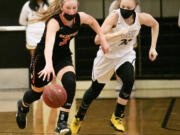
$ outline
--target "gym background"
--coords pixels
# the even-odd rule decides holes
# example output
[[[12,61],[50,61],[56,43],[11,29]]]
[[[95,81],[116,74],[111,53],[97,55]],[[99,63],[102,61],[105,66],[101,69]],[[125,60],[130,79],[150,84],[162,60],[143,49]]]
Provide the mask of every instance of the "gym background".
[[[179,54],[180,46],[180,29],[178,26],[178,15],[180,8],[180,0],[141,0],[140,7],[141,5],[141,11],[149,13],[159,21],[160,27],[159,36],[157,44],[157,51],[159,55],[155,62],[151,62],[148,58],[148,52],[151,42],[151,35],[150,28],[142,26],[140,34],[138,38],[138,47],[136,50],[137,55],[136,64],[136,88],[140,90],[147,89],[152,89],[152,94],[154,89],[161,91],[169,93],[167,89],[173,87],[176,92],[179,87],[180,89],[180,52]],[[25,47],[25,27],[19,25],[18,20],[21,9],[26,0],[1,0],[0,3],[0,68],[0,89],[11,89],[16,88],[23,89],[29,87],[29,72],[30,56],[27,51]],[[71,46],[74,51],[74,62],[77,75],[77,89],[87,89],[90,83],[93,60],[99,47],[94,45],[94,38],[95,34],[87,25],[83,25],[79,32],[78,36],[74,39]],[[79,11],[84,11],[88,13],[96,18],[101,25],[104,19],[108,14],[109,5],[114,0],[79,0]],[[111,82],[106,87],[114,89],[115,82],[115,78],[113,77]],[[174,95],[178,96],[177,94]]]

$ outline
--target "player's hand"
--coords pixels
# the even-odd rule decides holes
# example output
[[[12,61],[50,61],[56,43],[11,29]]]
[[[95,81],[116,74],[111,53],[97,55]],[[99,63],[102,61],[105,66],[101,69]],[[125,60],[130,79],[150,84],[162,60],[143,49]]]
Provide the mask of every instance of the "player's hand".
[[[127,28],[122,28],[116,32],[112,33],[114,34],[114,37],[118,38],[125,35],[129,32],[129,28],[125,27]]]
[[[156,60],[156,59],[158,55],[157,51],[155,50],[157,49],[151,48],[149,52],[149,59],[152,61]]]
[[[55,74],[53,66],[51,66],[46,64],[46,65],[43,70],[42,70],[38,73],[39,77],[39,78],[43,77],[43,82],[47,77],[47,81],[51,80],[50,79],[51,74],[52,74],[54,78]]]

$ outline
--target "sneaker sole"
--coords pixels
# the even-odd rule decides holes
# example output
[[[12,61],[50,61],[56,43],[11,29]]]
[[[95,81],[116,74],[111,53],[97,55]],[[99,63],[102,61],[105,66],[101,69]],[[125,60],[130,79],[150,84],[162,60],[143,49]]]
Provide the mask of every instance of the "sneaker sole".
[[[74,134],[78,134],[80,131],[80,127],[76,133],[71,133]]]
[[[115,130],[121,132],[125,132],[122,130],[117,129],[111,121],[111,119],[109,122],[110,124]]]
[[[70,130],[66,131],[68,130],[65,130],[61,132],[60,133],[55,131],[55,134],[58,135],[71,135],[72,134]]]
[[[16,122],[19,128],[21,129],[25,129],[27,125],[27,116],[26,118],[26,122],[25,127],[20,127],[17,121],[18,109],[18,101],[17,103],[17,107],[16,118]]]
[[[26,122],[25,127],[20,127],[17,121],[17,112],[16,115],[16,122],[19,128],[21,129],[25,129],[27,124],[27,119],[26,117]]]

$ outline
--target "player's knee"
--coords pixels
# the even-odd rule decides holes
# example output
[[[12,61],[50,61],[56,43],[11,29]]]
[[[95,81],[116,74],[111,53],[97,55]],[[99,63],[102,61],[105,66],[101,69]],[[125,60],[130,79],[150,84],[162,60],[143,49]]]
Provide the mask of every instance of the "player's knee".
[[[127,90],[131,90],[133,86],[134,82],[134,77],[132,76],[126,76],[128,77],[123,79],[123,84]]]
[[[65,89],[67,93],[67,97],[68,95],[67,99],[67,103],[70,104],[72,103],[74,98],[76,86],[76,78],[75,73],[74,73],[70,71],[68,72],[66,72],[62,77],[62,81],[61,79],[64,89],[65,87]]]
[[[62,77],[62,81],[61,79],[63,86],[64,84],[67,88],[68,85],[70,85],[70,87],[75,88],[76,86],[76,77],[74,72],[68,71],[70,72],[66,72]]]
[[[29,89],[29,90],[25,92],[23,99],[24,104],[28,106],[33,102],[40,99],[40,98],[42,94],[42,92],[36,92],[31,89]]]
[[[119,94],[119,96],[120,98],[128,100],[130,97],[130,93],[125,91],[121,90]]]
[[[119,94],[119,97],[125,99],[129,99],[130,95],[131,94],[134,82],[134,77],[132,76],[127,76],[127,77],[122,79],[123,83],[123,85]]]

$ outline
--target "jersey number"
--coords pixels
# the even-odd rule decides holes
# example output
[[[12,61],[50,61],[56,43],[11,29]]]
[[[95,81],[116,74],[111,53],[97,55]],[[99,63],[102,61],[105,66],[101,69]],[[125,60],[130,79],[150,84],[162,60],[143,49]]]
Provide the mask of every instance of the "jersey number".
[[[126,45],[131,41],[133,40],[131,39],[122,39],[120,45]]]
[[[62,46],[68,43],[66,42],[71,39],[69,38],[64,38],[62,42],[59,43],[60,46]]]

